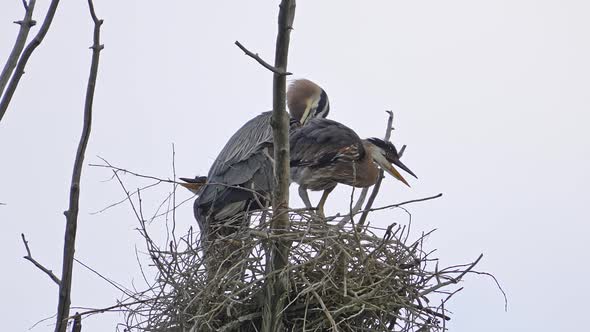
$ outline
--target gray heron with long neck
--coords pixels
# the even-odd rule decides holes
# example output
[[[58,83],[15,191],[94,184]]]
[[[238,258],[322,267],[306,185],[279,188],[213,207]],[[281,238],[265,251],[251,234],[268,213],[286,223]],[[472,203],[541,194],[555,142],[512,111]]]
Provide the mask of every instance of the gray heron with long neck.
[[[318,191],[324,191],[317,207],[317,212],[320,216],[324,217],[324,205],[328,196],[338,183],[361,188],[369,187],[377,182],[379,175],[379,168],[381,168],[398,180],[409,187],[408,183],[394,166],[395,165],[409,174],[416,177],[414,173],[400,161],[398,152],[392,143],[377,138],[361,139],[353,130],[338,122],[327,119],[316,118],[308,120],[306,125],[296,129],[290,134],[290,151],[291,181],[299,184],[299,194],[308,209],[312,208],[308,195],[307,190]]]
[[[194,214],[205,240],[211,240],[210,235],[216,232],[221,235],[229,235],[246,222],[248,224],[248,218],[243,216],[245,212],[257,210],[270,205],[274,183],[273,154],[273,140],[271,124],[272,110],[261,114],[250,120],[234,133],[220,152],[210,169],[205,184],[200,183],[195,187],[198,195],[194,203]],[[304,127],[309,120],[317,117],[322,118],[328,115],[330,107],[326,92],[316,84],[306,79],[301,79],[291,83],[287,92],[287,104],[292,121]],[[230,227],[226,225],[227,220],[234,220]],[[191,179],[182,179],[188,182],[195,182]],[[217,230],[212,229],[214,225],[219,226]]]

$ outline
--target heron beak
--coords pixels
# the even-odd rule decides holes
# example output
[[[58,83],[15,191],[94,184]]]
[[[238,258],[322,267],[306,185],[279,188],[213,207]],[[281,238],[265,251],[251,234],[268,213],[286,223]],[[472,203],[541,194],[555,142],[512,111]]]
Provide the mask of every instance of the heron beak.
[[[392,163],[412,176],[417,179],[417,176],[405,165],[397,158],[391,160]]]
[[[373,160],[384,170],[395,178],[403,183],[409,187],[411,186],[408,183],[399,172],[393,165],[399,166],[402,169],[415,176],[407,167],[400,162],[398,158],[393,159],[393,158],[389,159],[376,150],[373,154]]]
[[[383,169],[388,173],[409,187],[411,186],[408,183],[392,164],[388,163],[380,163],[378,160],[378,163],[382,169]],[[400,168],[404,169],[401,167],[400,167]]]
[[[197,195],[200,189],[200,188],[206,184],[206,177],[202,177],[193,179],[189,178],[181,178],[179,179],[187,183],[179,183],[179,184]]]
[[[313,100],[310,98],[309,98],[306,103],[306,107],[304,112],[300,120],[301,125],[305,124],[306,121],[309,116],[312,106]]]

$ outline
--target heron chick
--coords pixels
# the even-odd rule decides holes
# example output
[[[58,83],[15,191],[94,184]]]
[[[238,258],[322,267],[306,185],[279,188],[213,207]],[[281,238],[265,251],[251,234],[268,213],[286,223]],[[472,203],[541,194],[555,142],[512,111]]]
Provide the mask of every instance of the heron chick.
[[[360,188],[369,187],[377,182],[379,175],[379,167],[409,187],[409,184],[394,166],[398,167],[414,177],[417,176],[401,162],[395,146],[391,143],[377,138],[361,139],[353,130],[338,122],[332,120],[316,118],[308,120],[305,126],[296,129],[290,136],[291,168],[291,181],[299,184],[299,194],[308,209],[312,208],[308,195],[307,190],[318,191],[324,191],[317,208],[317,212],[320,216],[324,217],[324,204],[331,191],[340,183]]]

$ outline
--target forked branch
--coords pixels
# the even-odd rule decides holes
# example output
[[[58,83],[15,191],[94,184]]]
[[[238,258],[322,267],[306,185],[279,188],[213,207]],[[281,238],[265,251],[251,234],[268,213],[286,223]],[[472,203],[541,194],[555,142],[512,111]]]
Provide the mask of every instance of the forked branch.
[[[28,4],[25,0],[23,0],[23,5],[25,9],[25,14],[23,19],[19,21],[15,21],[14,23],[19,24],[20,28],[15,43],[6,63],[0,75],[0,95],[1,97],[8,81],[11,76],[18,61],[20,55],[24,47],[30,30],[36,23],[32,18],[32,16],[36,2],[36,0],[30,0]]]
[[[44,20],[37,34],[24,50],[17,62],[15,71],[6,89],[2,94],[0,101],[0,121],[1,121],[7,109],[13,95],[24,72],[24,70],[29,59],[36,48],[41,44],[51,25],[59,2],[59,0],[52,0],[50,4]],[[27,6],[29,10],[32,6],[32,2]]]

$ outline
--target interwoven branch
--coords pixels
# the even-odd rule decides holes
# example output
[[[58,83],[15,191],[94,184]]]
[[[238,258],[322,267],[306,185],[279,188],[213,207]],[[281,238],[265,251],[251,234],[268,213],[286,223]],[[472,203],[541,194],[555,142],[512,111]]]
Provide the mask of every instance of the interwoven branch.
[[[381,224],[390,224],[385,229],[369,225],[341,224],[339,217],[330,217],[328,222],[319,222],[314,213],[304,209],[288,209],[289,227],[282,232],[274,232],[271,226],[273,209],[247,213],[217,226],[223,229],[234,227],[235,231],[212,237],[216,245],[208,243],[206,247],[223,248],[220,252],[209,252],[219,263],[217,269],[205,269],[202,238],[191,228],[183,234],[176,234],[177,241],[158,242],[151,237],[150,227],[161,214],[145,211],[142,190],[128,190],[117,170],[113,170],[139,223],[139,232],[145,241],[149,268],[157,272],[154,280],[144,274],[146,267],[139,265],[147,287],[133,295],[125,290],[124,295],[129,300],[111,308],[125,311],[126,321],[122,324],[129,331],[262,331],[266,294],[269,282],[279,279],[287,283],[285,303],[280,312],[284,329],[291,331],[319,331],[328,330],[349,331],[444,331],[444,321],[451,319],[447,302],[463,288],[457,285],[468,274],[490,275],[474,270],[482,256],[470,263],[441,267],[425,241],[434,231],[415,235],[410,232],[409,222],[382,219]],[[268,264],[273,244],[279,241],[291,243],[286,265],[280,269],[271,269]],[[382,209],[401,208],[410,215],[406,206],[440,197],[436,195],[372,208],[367,213]],[[241,218],[247,218],[252,222],[246,225]],[[174,234],[166,234],[167,239],[174,238]],[[165,201],[172,201],[172,196],[168,195]]]
[[[158,331],[168,328],[191,331],[256,331],[262,328],[265,286],[269,279],[289,273],[286,304],[282,312],[284,328],[288,330],[305,331],[323,330],[356,331],[362,328],[378,331],[408,331],[426,325],[430,331],[442,331],[440,321],[450,319],[449,313],[434,298],[456,293],[453,286],[475,267],[481,257],[470,264],[438,269],[436,262],[423,248],[428,233],[411,242],[405,226],[395,223],[385,230],[365,226],[358,229],[350,224],[342,228],[336,224],[315,223],[311,214],[290,211],[291,226],[288,231],[280,233],[270,232],[268,223],[260,222],[260,214],[252,215],[258,222],[254,225],[216,240],[236,247],[232,254],[224,259],[221,264],[229,263],[230,269],[207,276],[200,251],[201,245],[191,232],[180,239],[178,247],[159,248],[148,235],[144,221],[142,228],[153,264],[158,270],[159,277],[149,292],[157,295],[133,307],[127,314],[127,328],[131,331]],[[284,269],[268,273],[266,262],[269,244],[279,239],[292,242],[288,265]]]

